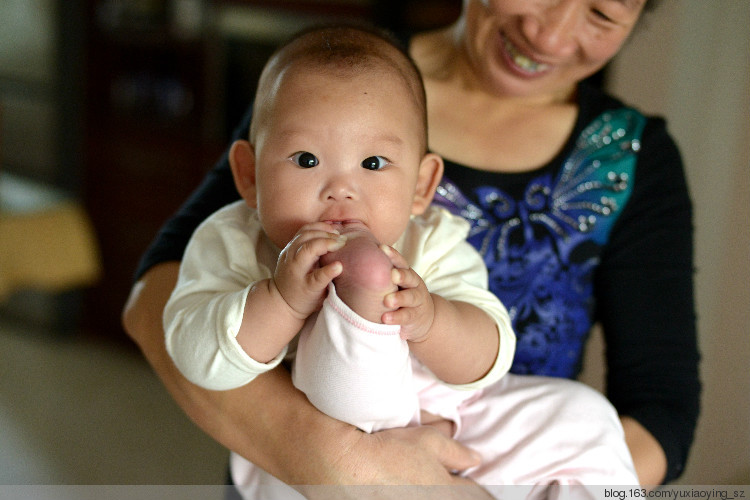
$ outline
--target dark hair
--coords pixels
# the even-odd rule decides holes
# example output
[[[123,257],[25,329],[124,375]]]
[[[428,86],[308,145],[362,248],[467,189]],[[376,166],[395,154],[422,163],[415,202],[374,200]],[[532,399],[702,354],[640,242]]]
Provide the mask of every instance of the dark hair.
[[[419,71],[409,55],[408,50],[397,37],[387,30],[364,22],[351,22],[345,23],[314,25],[296,33],[278,47],[271,58],[301,40],[307,41],[304,46],[309,56],[319,57],[321,61],[345,61],[349,60],[353,63],[359,63],[371,58],[383,57],[383,50],[371,44],[372,40],[378,40],[396,49],[407,63],[413,67],[414,70],[418,75]]]

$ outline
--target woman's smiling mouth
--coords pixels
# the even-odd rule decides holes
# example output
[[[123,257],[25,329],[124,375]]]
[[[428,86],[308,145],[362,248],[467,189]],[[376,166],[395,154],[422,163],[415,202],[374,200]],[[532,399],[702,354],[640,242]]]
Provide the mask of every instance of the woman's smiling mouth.
[[[522,53],[508,38],[501,34],[502,41],[504,50],[504,54],[513,67],[524,74],[531,75],[539,74],[548,70],[552,67],[549,64],[537,62]]]

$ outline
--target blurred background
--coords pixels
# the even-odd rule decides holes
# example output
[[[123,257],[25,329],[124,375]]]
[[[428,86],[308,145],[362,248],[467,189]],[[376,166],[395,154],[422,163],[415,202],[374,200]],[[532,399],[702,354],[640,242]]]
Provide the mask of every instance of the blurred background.
[[[226,472],[227,452],[201,433],[176,407],[123,331],[119,319],[138,259],[162,223],[176,209],[220,155],[255,90],[255,82],[268,55],[281,40],[306,25],[327,20],[365,19],[405,33],[450,24],[460,11],[460,0],[0,0],[0,430],[0,484],[221,484]],[[680,484],[750,484],[750,232],[745,225],[750,209],[750,3],[746,0],[666,0],[645,19],[621,55],[600,76],[603,85],[646,112],[665,115],[684,156],[695,208],[697,293],[704,387],[703,410],[689,466]],[[601,388],[601,346],[594,341],[587,356],[586,382]]]

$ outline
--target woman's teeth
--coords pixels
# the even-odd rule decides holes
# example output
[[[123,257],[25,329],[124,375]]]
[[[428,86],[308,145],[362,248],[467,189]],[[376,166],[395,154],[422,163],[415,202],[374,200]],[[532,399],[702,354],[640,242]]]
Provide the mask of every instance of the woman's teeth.
[[[508,40],[504,38],[504,43],[505,49],[513,62],[522,70],[529,73],[536,73],[545,71],[550,68],[550,64],[538,63],[523,54]]]

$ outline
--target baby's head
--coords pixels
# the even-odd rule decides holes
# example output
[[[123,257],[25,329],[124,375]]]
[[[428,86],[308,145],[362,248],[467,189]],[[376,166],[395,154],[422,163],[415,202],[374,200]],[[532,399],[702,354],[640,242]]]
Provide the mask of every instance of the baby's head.
[[[267,63],[260,78],[255,100],[249,141],[254,144],[257,133],[266,123],[267,113],[272,112],[274,101],[279,86],[289,72],[315,72],[322,75],[347,79],[363,75],[379,76],[398,80],[413,99],[414,111],[422,120],[421,127],[426,151],[427,130],[426,99],[421,75],[410,57],[398,43],[385,32],[370,27],[330,26],[303,31],[276,50]]]
[[[442,172],[442,161],[435,155],[427,153],[427,129],[425,96],[421,78],[411,59],[386,36],[368,29],[341,26],[309,30],[299,35],[276,51],[264,68],[256,95],[249,141],[237,141],[230,152],[230,162],[238,190],[249,205],[258,209],[262,225],[274,244],[282,248],[304,224],[321,221],[369,229],[382,243],[391,244],[401,235],[411,215],[423,212],[431,201]]]

